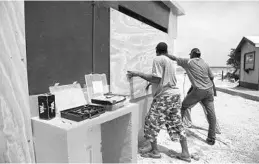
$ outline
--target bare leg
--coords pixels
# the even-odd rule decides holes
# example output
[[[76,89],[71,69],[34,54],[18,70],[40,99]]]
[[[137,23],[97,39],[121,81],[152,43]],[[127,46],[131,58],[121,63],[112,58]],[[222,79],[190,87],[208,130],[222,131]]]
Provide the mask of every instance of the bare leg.
[[[157,144],[157,140],[153,141],[155,142],[151,142],[151,144],[152,150],[150,150],[154,153],[153,154],[159,155],[160,154],[158,148]]]
[[[180,142],[182,149],[182,156],[187,158],[191,157],[190,156],[187,143],[187,139],[185,138],[183,139],[181,139]]]

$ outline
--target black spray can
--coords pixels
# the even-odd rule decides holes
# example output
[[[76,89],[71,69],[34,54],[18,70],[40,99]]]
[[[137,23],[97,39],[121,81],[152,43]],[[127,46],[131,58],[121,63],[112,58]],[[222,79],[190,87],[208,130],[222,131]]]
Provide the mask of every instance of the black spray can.
[[[44,95],[38,96],[39,118],[44,119],[50,119],[54,118],[56,114],[55,111],[56,111],[55,108],[55,95],[49,93]]]

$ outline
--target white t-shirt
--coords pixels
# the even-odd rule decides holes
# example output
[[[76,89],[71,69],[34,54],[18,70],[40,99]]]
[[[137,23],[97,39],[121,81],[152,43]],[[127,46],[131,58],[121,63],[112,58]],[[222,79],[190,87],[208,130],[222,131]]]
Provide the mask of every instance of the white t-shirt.
[[[176,75],[176,71],[174,62],[167,57],[163,55],[159,55],[161,56],[156,56],[153,61],[152,74],[153,76],[161,78],[160,83],[158,84],[152,83],[152,93],[153,97],[164,95],[171,95],[180,94],[180,92],[178,88],[176,86],[177,82]]]

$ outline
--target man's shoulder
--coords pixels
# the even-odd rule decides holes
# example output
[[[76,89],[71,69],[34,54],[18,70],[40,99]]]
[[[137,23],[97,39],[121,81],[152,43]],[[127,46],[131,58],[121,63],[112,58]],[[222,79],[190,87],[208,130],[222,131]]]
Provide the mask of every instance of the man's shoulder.
[[[209,67],[209,66],[202,58],[199,58],[195,59],[191,59],[189,62],[190,67],[195,68],[200,67],[197,69],[203,68],[201,69],[206,69],[206,71]]]
[[[188,58],[182,58],[178,57],[176,60],[177,64],[183,67],[187,67],[190,61],[190,59]]]
[[[194,60],[194,62],[200,62],[198,63],[208,66],[210,66],[206,63],[208,62],[206,62],[201,58],[196,58],[198,59]]]
[[[204,63],[205,65],[205,61],[201,58],[193,58],[189,60],[189,63]]]
[[[160,56],[156,56],[155,55],[154,60],[163,60],[167,58],[167,57],[163,55],[158,55]]]
[[[161,56],[157,56],[153,59],[155,63],[161,64],[165,62],[167,60],[171,60],[169,58],[163,55],[159,55]]]

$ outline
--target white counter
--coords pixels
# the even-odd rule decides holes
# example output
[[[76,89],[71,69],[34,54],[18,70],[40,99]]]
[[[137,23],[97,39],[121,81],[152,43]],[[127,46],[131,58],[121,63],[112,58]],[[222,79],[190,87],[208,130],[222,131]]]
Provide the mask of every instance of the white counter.
[[[67,163],[73,163],[77,162],[84,163],[125,163],[136,162],[138,126],[138,104],[130,103],[125,106],[114,111],[108,111],[95,118],[89,119],[83,121],[77,122],[58,117],[48,120],[39,119],[38,117],[33,117],[32,120],[34,143],[36,158],[36,162],[49,162],[54,163],[58,162]]]

